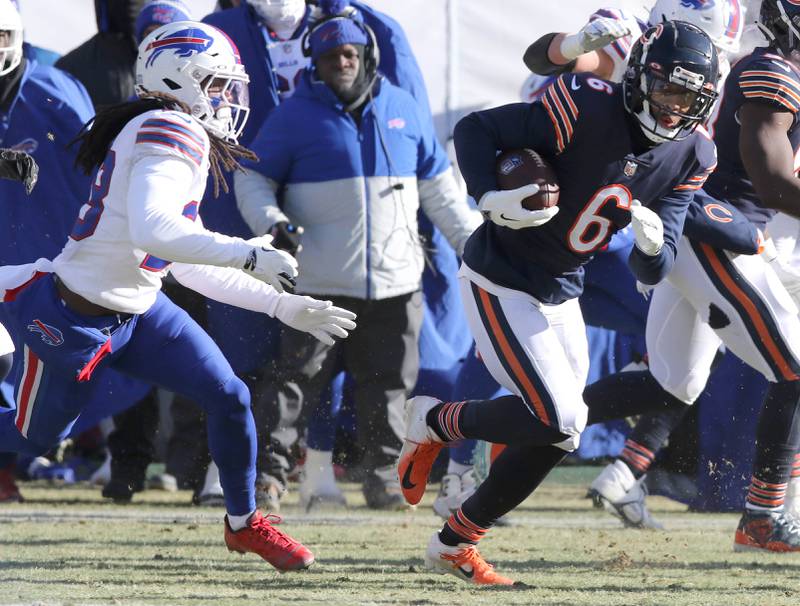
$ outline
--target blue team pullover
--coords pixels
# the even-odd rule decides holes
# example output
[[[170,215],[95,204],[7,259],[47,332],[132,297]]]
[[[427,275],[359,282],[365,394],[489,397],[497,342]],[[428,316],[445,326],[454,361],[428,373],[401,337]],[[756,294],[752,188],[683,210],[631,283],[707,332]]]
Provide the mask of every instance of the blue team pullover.
[[[82,206],[88,198],[91,179],[74,166],[76,148],[68,149],[67,145],[94,114],[93,106],[83,86],[69,74],[58,69],[29,61],[25,67],[18,91],[6,115],[0,111],[0,146],[28,152],[34,157],[40,168],[40,178],[31,195],[27,196],[21,184],[10,181],[0,181],[0,210],[4,219],[0,222],[0,265],[30,263],[40,257],[53,258],[61,251]]]

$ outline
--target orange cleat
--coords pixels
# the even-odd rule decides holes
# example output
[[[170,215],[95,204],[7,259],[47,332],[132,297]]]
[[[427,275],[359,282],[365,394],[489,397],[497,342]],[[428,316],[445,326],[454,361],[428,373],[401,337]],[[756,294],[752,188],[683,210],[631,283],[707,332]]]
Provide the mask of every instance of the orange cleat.
[[[461,544],[456,547],[445,546],[440,540],[436,532],[429,542],[425,557],[425,567],[438,574],[450,574],[470,583],[478,585],[515,585],[514,581],[497,573],[492,565],[486,562],[479,553],[476,546],[471,544]]]
[[[226,515],[225,522],[225,542],[229,550],[241,553],[251,552],[257,554],[281,572],[306,569],[314,562],[314,557],[311,551],[303,545],[272,525],[270,521],[277,523],[281,519],[277,516],[271,515],[265,517],[257,510],[250,519],[245,527],[237,531],[232,531]]]
[[[763,550],[777,552],[800,552],[800,523],[795,519],[780,512],[767,511],[763,512],[758,512],[746,510],[739,522],[734,541],[734,551],[738,552]]]
[[[419,503],[424,494],[432,466],[442,448],[446,445],[427,424],[426,417],[431,408],[441,403],[438,399],[426,396],[417,396],[407,401],[405,407],[405,437],[398,461],[398,476],[404,499],[413,506]]]

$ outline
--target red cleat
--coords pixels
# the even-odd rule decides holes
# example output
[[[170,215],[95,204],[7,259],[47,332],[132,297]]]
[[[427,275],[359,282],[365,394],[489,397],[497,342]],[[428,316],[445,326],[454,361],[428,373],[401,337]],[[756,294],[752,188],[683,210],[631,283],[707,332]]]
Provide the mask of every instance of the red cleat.
[[[14,465],[1,469],[0,470],[0,503],[11,503],[22,502],[23,498],[15,482],[15,476],[13,472]]]
[[[264,516],[257,510],[250,519],[245,527],[237,531],[231,529],[226,515],[225,522],[225,542],[229,550],[241,553],[251,552],[257,554],[281,572],[306,569],[314,562],[314,557],[310,550],[271,524],[270,520],[277,523],[281,519],[277,516]]]

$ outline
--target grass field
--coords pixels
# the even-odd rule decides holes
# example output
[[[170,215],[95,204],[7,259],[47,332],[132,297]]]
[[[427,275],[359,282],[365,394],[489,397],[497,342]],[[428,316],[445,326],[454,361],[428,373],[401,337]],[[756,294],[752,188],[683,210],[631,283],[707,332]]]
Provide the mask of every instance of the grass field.
[[[86,487],[57,488],[37,483],[22,485],[27,503],[0,506],[0,604],[242,605],[249,604],[490,604],[563,605],[797,606],[800,602],[800,555],[738,554],[732,552],[732,538],[738,516],[731,514],[691,514],[682,505],[652,497],[651,508],[669,531],[663,532],[624,530],[618,522],[601,511],[592,510],[582,494],[597,468],[562,468],[512,516],[510,526],[494,529],[482,544],[482,553],[504,573],[526,584],[519,588],[473,588],[452,577],[429,574],[422,566],[422,555],[429,536],[441,525],[430,509],[432,492],[415,512],[378,514],[365,508],[357,485],[346,485],[349,510],[303,515],[296,506],[296,497],[290,496],[284,512],[284,527],[314,550],[318,562],[307,572],[281,575],[252,555],[228,554],[222,541],[221,510],[188,507],[189,493],[148,492],[137,496],[131,506],[116,506],[103,502],[98,489]]]

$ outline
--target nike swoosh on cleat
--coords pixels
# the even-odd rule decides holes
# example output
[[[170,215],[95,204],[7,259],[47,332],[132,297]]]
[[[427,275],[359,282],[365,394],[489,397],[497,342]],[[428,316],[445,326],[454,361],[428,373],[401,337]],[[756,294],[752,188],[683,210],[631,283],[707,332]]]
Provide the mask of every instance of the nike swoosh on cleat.
[[[416,486],[416,484],[412,483],[410,477],[411,479],[411,474],[413,466],[413,463],[410,463],[406,469],[406,470],[401,481],[401,485],[403,489],[408,490],[413,490]]]
[[[466,578],[471,579],[474,577],[474,569],[472,570],[467,570],[464,568],[459,566],[457,568]]]

